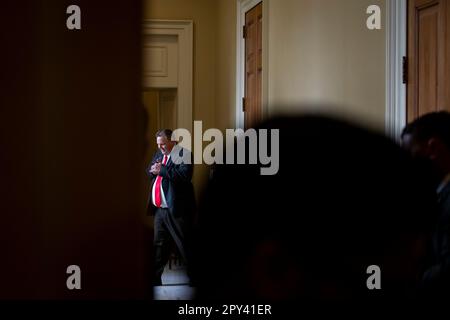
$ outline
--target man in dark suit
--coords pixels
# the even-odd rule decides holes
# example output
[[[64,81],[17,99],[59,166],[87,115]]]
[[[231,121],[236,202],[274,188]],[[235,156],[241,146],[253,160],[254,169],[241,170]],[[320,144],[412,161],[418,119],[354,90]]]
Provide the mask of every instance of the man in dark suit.
[[[155,269],[153,285],[161,285],[161,276],[170,256],[171,242],[175,243],[184,261],[189,265],[189,250],[188,239],[195,207],[195,200],[192,182],[193,168],[190,151],[177,146],[175,142],[171,140],[172,132],[169,128],[157,132],[156,139],[158,149],[147,169],[147,173],[151,180],[151,187],[147,207],[147,213],[154,216],[154,245]],[[187,161],[180,161],[183,159],[190,159]]]
[[[440,296],[450,296],[450,113],[445,111],[426,114],[406,126],[402,133],[402,142],[404,147],[417,159],[421,159],[429,163],[432,180],[436,189],[438,205],[438,214],[436,226],[433,236],[432,243],[432,249],[433,253],[431,266],[427,269],[424,275],[424,286],[427,293],[431,293]]]

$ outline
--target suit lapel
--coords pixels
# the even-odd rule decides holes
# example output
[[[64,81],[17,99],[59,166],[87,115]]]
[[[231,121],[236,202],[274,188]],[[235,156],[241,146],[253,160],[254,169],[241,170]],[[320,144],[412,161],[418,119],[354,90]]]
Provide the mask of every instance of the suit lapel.
[[[450,181],[442,190],[438,195],[438,201],[441,205],[442,204],[446,201],[446,199],[450,197]]]

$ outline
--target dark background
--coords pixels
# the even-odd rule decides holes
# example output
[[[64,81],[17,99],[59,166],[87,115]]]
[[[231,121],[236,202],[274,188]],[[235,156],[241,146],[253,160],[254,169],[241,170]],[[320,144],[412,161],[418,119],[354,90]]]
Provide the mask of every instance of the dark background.
[[[143,174],[144,144],[144,128],[140,98],[140,55],[141,1],[34,1],[2,1],[1,19],[0,131],[0,299],[53,299],[142,298],[151,296],[146,278],[148,264],[149,234],[144,228]],[[66,8],[73,3],[81,7],[81,30],[72,31],[66,28]],[[81,290],[68,290],[66,286],[66,268],[73,264],[81,267]]]

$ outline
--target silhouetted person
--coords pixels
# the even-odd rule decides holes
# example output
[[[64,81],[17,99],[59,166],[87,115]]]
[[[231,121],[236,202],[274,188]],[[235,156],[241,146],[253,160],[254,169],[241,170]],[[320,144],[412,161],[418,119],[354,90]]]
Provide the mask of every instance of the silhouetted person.
[[[442,297],[450,297],[450,113],[446,112],[434,112],[422,116],[406,126],[402,133],[402,145],[417,159],[429,165],[430,171],[430,177],[436,190],[438,207],[438,215],[432,241],[433,252],[431,265],[426,271],[424,275],[424,288],[427,294],[431,294]]]
[[[192,163],[183,162],[179,163],[173,160],[176,142],[171,141],[172,131],[168,129],[157,131],[156,138],[158,149],[147,169],[147,173],[151,180],[151,187],[148,199],[147,212],[154,215],[154,254],[155,260],[153,286],[161,285],[161,276],[170,256],[172,240],[176,245],[178,250],[185,262],[189,265],[189,233],[195,208],[195,200],[192,182],[193,167]],[[177,151],[180,156],[189,151],[182,148]]]
[[[275,118],[263,124],[260,128],[279,129],[279,172],[274,175],[260,175],[261,165],[218,165],[200,207],[195,270],[199,277],[198,300],[241,301],[261,300],[272,301],[308,298],[325,299],[343,299],[375,297],[413,297],[420,276],[424,243],[430,224],[428,210],[432,201],[432,192],[421,182],[410,156],[392,141],[382,136],[341,121],[315,116]],[[366,283],[371,274],[367,274],[367,268],[373,264],[381,268],[381,290],[369,290]]]

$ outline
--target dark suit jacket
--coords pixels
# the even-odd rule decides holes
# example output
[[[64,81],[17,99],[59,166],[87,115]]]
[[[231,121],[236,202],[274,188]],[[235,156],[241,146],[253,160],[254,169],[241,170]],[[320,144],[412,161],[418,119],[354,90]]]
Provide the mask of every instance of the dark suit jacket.
[[[433,247],[434,263],[425,273],[424,277],[424,281],[427,289],[431,289],[435,293],[442,296],[450,297],[450,183],[448,183],[438,196],[438,206],[439,212],[438,219],[435,231],[433,235],[432,243]]]
[[[163,177],[162,182],[162,186],[168,207],[171,214],[175,217],[192,218],[195,208],[195,200],[193,186],[191,181],[193,173],[193,165],[185,163],[177,164],[173,162],[171,157],[168,161],[165,166],[162,166],[159,175]],[[163,154],[158,150],[154,156],[146,171],[149,176],[151,181],[147,205],[147,215],[154,215],[156,208],[153,204],[151,191],[156,178],[150,171],[151,166],[158,161],[163,161]],[[180,153],[181,157],[185,152],[188,152],[192,161],[192,156],[189,151],[185,149],[181,149]]]

